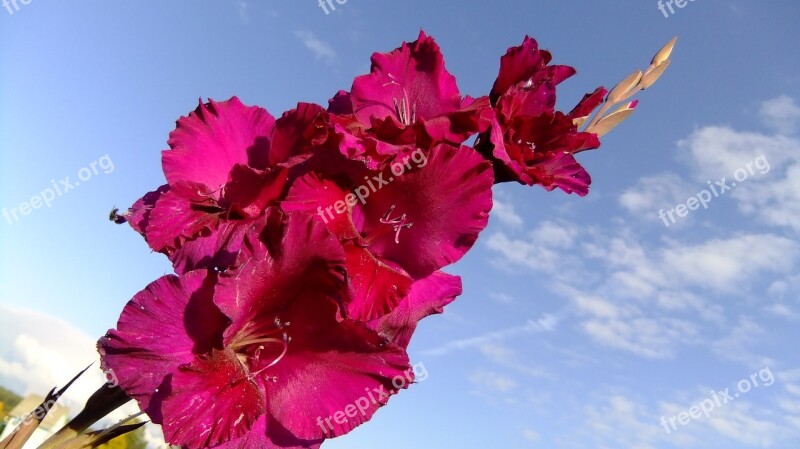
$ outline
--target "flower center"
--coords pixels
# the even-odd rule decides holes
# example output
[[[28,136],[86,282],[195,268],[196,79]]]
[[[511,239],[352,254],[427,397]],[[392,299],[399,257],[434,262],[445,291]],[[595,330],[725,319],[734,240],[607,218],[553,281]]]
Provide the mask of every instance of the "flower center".
[[[411,228],[414,224],[408,221],[407,214],[403,214],[398,217],[392,218],[393,213],[396,205],[392,205],[384,216],[380,220],[381,224],[388,225],[395,233],[395,243],[399,244],[399,240],[400,232],[405,228]]]
[[[292,324],[288,322],[283,322],[276,316],[273,322],[264,325],[262,321],[258,323],[251,321],[246,325],[231,344],[231,348],[235,353],[242,367],[248,374],[248,378],[253,380],[265,370],[274,366],[286,355],[291,338],[286,329]],[[276,382],[278,377],[268,375],[265,380]]]
[[[409,104],[406,98],[403,98],[398,101],[397,98],[393,98],[396,113],[400,122],[405,125],[409,125],[415,123],[416,119],[416,104]]]

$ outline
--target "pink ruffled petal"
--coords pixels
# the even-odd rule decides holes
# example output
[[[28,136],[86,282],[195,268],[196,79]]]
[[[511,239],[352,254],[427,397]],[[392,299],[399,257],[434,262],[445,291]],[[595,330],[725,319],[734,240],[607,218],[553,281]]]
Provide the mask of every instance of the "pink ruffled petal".
[[[411,124],[416,117],[426,119],[456,110],[460,107],[461,97],[454,77],[446,70],[440,48],[433,39],[421,32],[417,41],[404,44],[393,52],[386,54],[375,53],[372,58],[372,69],[370,74],[356,78],[350,93],[354,111],[361,123],[370,123],[373,118],[382,119],[390,116],[405,124]]]
[[[221,214],[224,210],[219,206],[215,198],[215,193],[208,190],[205,185],[182,182],[172,186],[165,192],[161,194],[150,212],[148,224],[145,230],[145,237],[152,248],[158,252],[179,248],[183,240],[190,238],[219,222]]]
[[[144,236],[149,220],[151,211],[162,194],[166,193],[169,189],[169,185],[163,185],[156,190],[148,193],[138,200],[130,207],[128,212],[125,216],[128,224],[138,233]]]
[[[420,139],[417,146],[428,149],[439,143],[446,143],[458,146],[475,134],[486,131],[491,125],[494,118],[494,113],[488,97],[482,97],[475,99],[466,96],[459,110],[431,119],[422,122],[426,137],[425,141]]]
[[[247,218],[255,218],[262,215],[267,206],[276,202],[283,197],[283,192],[287,182],[288,169],[278,168],[264,171],[255,169],[242,165],[235,165],[230,174],[230,178],[225,187],[221,201],[227,205],[228,209]]]
[[[354,202],[347,203],[346,198],[349,193],[335,182],[321,177],[315,173],[310,173],[295,181],[290,189],[286,199],[280,206],[285,212],[301,212],[317,216],[325,224],[331,232],[342,240],[351,239],[359,239],[360,235],[353,222],[351,216]],[[355,200],[355,194],[351,197]]]
[[[345,264],[345,255],[340,243],[322,224],[305,214],[290,214],[282,223],[273,222],[261,231],[251,230],[246,239],[236,267],[221,275],[214,300],[222,312],[232,320],[233,324],[225,331],[225,344],[237,338],[242,328],[253,322],[264,320],[270,324],[279,312],[302,296],[323,297],[341,287],[344,282]]]
[[[392,172],[385,173],[384,179],[388,183],[369,196],[365,204],[357,206],[355,218],[356,223],[363,223],[362,232],[369,241],[369,250],[383,260],[391,261],[404,269],[416,280],[426,277],[435,271],[460,259],[474,244],[479,234],[487,225],[489,212],[492,206],[492,186],[494,181],[491,164],[473,149],[465,146],[458,148],[446,145],[439,145],[430,152],[421,168],[414,168],[415,163],[411,162],[412,170],[396,177]]]
[[[300,301],[287,314],[292,323],[290,330],[292,339],[289,345],[289,351],[283,359],[268,371],[268,375],[277,377],[276,382],[266,384],[270,416],[298,438],[310,440],[340,436],[369,420],[397,389],[407,388],[414,380],[406,352],[399,347],[389,344],[363,324],[348,320],[340,321],[336,319],[337,306],[333,302],[310,304]],[[397,387],[391,383],[396,380]]]
[[[221,334],[228,321],[211,301],[215,277],[203,271],[196,271],[179,278],[175,276],[165,276],[149,285],[146,289],[140,292],[125,306],[115,330],[110,330],[98,343],[98,349],[102,357],[102,367],[113,375],[124,390],[138,401],[141,408],[147,411],[156,422],[160,422],[160,411],[157,403],[150,407],[157,390],[167,376],[180,366],[192,362],[195,353],[222,346]]]
[[[204,184],[212,189],[218,189],[227,182],[230,170],[236,164],[244,164],[259,169],[267,169],[270,151],[269,137],[276,121],[264,108],[244,106],[235,96],[229,100],[221,102],[210,101],[205,104],[201,103],[196,110],[187,117],[179,119],[175,130],[170,134],[169,145],[171,149],[163,152],[162,161],[165,175],[170,186],[182,181]]]
[[[347,317],[359,320],[369,320],[390,312],[408,291],[413,281],[402,269],[390,266],[377,258],[369,249],[364,247],[361,235],[352,220],[353,206],[348,205],[346,199],[350,194],[355,201],[355,195],[346,192],[334,182],[321,179],[316,174],[310,174],[298,180],[292,188],[286,202],[281,206],[284,210],[314,214],[316,218],[326,224],[329,229],[342,240],[347,256],[348,292],[346,303]]]
[[[398,346],[407,348],[419,321],[431,315],[443,313],[444,307],[454,301],[462,292],[461,278],[438,271],[426,278],[415,282],[408,295],[403,299],[401,304],[390,314],[379,319],[371,321],[369,326]]]

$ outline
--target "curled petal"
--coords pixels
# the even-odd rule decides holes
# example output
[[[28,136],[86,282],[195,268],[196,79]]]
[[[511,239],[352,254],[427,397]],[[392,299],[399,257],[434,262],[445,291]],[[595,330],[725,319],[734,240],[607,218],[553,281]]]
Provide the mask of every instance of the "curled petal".
[[[438,271],[424,279],[415,282],[409,293],[392,313],[381,318],[370,322],[370,327],[376,330],[381,335],[400,347],[407,348],[420,320],[434,314],[440,314],[444,311],[444,307],[454,301],[462,292],[461,278]]]
[[[229,100],[221,102],[210,101],[205,104],[201,103],[196,110],[187,117],[179,119],[175,130],[170,134],[169,145],[171,149],[163,152],[162,163],[167,180],[170,185],[183,181],[204,184],[215,190],[227,182],[230,169],[236,164],[244,164],[259,169],[267,169],[270,150],[269,138],[276,121],[264,108],[244,106],[238,98],[234,97]]]

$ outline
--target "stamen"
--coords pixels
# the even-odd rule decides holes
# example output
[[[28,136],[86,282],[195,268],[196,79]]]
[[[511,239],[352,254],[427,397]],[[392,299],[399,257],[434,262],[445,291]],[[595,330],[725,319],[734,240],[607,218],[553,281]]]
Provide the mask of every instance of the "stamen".
[[[249,374],[248,378],[252,380],[253,379],[266,370],[274,366],[284,358],[288,351],[288,343],[289,339],[285,337],[283,340],[275,339],[271,339],[275,342],[281,343],[283,346],[281,354],[272,361],[271,363],[257,371]],[[273,381],[278,381],[275,376]]]
[[[399,244],[399,236],[402,229],[407,228],[411,228],[413,225],[413,223],[406,223],[407,215],[403,213],[400,217],[394,218],[390,218],[395,208],[395,205],[392,205],[384,216],[379,220],[383,224],[390,225],[395,232],[395,243]]]
[[[393,98],[393,101],[395,108],[396,113],[400,121],[402,122],[402,113],[397,98]]]

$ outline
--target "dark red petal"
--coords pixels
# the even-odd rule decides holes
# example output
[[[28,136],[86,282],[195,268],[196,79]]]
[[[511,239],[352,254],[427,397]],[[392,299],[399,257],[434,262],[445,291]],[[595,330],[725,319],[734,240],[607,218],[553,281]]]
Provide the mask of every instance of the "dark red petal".
[[[549,153],[541,160],[527,171],[534,178],[534,182],[540,184],[548,190],[552,190],[557,187],[567,193],[575,193],[581,196],[588,195],[591,178],[589,174],[575,159],[573,155],[566,153]]]
[[[413,282],[410,276],[400,269],[390,266],[376,258],[368,249],[360,247],[351,242],[346,242],[345,247],[347,258],[348,288],[348,297],[346,303],[347,316],[352,319],[360,321],[368,321],[386,315],[396,308],[402,299],[409,291]]]
[[[327,114],[321,106],[308,103],[299,103],[296,108],[286,112],[277,120],[271,138],[271,149],[269,155],[269,166],[273,167],[279,164],[285,167],[289,167],[305,161],[312,156],[314,148],[324,142],[328,135]]]
[[[252,220],[229,220],[219,222],[188,240],[183,241],[180,248],[168,251],[168,257],[172,262],[176,273],[180,274],[197,269],[211,268],[223,270],[231,266],[236,262],[238,253],[247,230],[256,222]]]
[[[595,91],[589,94],[585,94],[582,99],[567,116],[573,119],[585,117],[591,114],[603,101],[607,93],[606,89],[602,87],[598,87]]]
[[[328,112],[332,114],[343,115],[348,115],[353,114],[353,108],[352,103],[349,92],[342,90],[340,90],[334,97],[329,100]]]
[[[345,199],[349,193],[334,181],[321,178],[317,173],[310,173],[295,181],[290,189],[286,199],[280,206],[285,212],[301,212],[316,216],[325,224],[332,233],[342,240],[349,239],[359,239],[360,235],[352,220],[352,205],[348,205]],[[355,194],[351,197],[355,200]]]
[[[277,168],[265,171],[258,170],[242,165],[235,165],[230,174],[230,179],[225,187],[221,201],[225,204],[230,211],[234,211],[247,218],[255,218],[262,215],[267,206],[281,199],[287,182],[288,168]]]
[[[173,445],[179,445],[191,449],[201,449],[218,445],[243,436],[249,432],[258,418],[266,412],[265,397],[257,382],[244,371],[236,355],[230,350],[216,350],[181,367],[172,377],[169,383],[169,394],[163,402],[162,407],[164,419],[162,425],[166,441]]]

